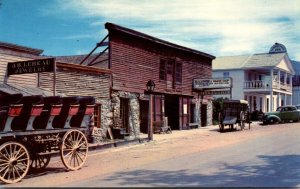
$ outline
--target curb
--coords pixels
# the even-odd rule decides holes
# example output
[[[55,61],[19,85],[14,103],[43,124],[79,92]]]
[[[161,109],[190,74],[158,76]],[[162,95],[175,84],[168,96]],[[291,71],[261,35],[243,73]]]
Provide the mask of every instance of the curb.
[[[145,138],[138,138],[140,139],[125,140],[109,142],[110,143],[89,143],[88,147],[89,151],[93,151],[102,149],[106,149],[110,148],[126,146],[130,145],[134,145],[146,142],[149,139]]]

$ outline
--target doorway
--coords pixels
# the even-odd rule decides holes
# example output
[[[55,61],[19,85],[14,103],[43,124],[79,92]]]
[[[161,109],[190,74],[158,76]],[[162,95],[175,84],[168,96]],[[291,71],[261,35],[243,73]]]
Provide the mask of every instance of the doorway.
[[[169,95],[165,95],[165,116],[168,117],[168,124],[171,128],[173,130],[179,130],[179,97],[177,96]]]
[[[148,121],[149,105],[149,101],[145,100],[140,100],[140,132],[144,133],[148,133]]]
[[[120,118],[119,123],[120,127],[125,129],[128,134],[129,130],[129,99],[124,98],[120,98]]]
[[[201,107],[201,126],[207,126],[207,105],[206,104],[202,104]]]

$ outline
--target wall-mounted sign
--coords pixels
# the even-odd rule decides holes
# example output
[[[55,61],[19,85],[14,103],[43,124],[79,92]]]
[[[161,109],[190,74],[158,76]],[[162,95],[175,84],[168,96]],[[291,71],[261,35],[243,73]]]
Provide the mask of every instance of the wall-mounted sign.
[[[227,88],[231,88],[232,86],[232,82],[231,78],[211,78],[209,79],[194,79],[193,82],[193,89],[195,90],[212,89]]]
[[[203,95],[230,95],[231,93],[231,91],[229,90],[203,90],[205,91],[200,91],[200,94]]]
[[[45,72],[53,72],[54,70],[54,68],[55,58],[50,58],[46,59],[39,59],[33,60],[23,61],[8,63],[7,66],[7,75],[20,74],[34,73]]]

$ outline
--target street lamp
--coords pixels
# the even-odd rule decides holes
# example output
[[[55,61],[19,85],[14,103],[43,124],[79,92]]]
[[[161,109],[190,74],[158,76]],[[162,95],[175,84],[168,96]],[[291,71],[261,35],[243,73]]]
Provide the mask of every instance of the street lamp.
[[[153,80],[149,80],[146,85],[147,91],[149,94],[149,104],[148,121],[148,138],[149,140],[153,140],[153,124],[152,107],[152,93],[154,92],[155,84]]]
[[[147,91],[151,93],[152,92],[154,92],[155,84],[153,80],[149,80],[146,85],[147,89]]]

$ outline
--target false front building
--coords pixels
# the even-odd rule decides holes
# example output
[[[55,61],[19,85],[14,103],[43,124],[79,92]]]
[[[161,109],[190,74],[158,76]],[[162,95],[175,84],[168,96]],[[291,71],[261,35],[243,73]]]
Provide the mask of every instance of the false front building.
[[[212,61],[215,57],[206,53],[181,46],[120,26],[110,23],[106,23],[105,26],[109,33],[109,62],[108,67],[113,72],[112,85],[112,99],[114,107],[114,122],[130,130],[139,129],[143,132],[147,132],[149,101],[148,94],[145,94],[146,86],[147,81],[152,80],[155,84],[153,103],[153,121],[167,121],[167,124],[174,130],[186,129],[188,124],[193,122],[203,126],[212,125],[212,105],[210,100],[204,98],[201,107],[199,95],[192,90],[192,83],[194,78],[211,78],[212,70]]]

